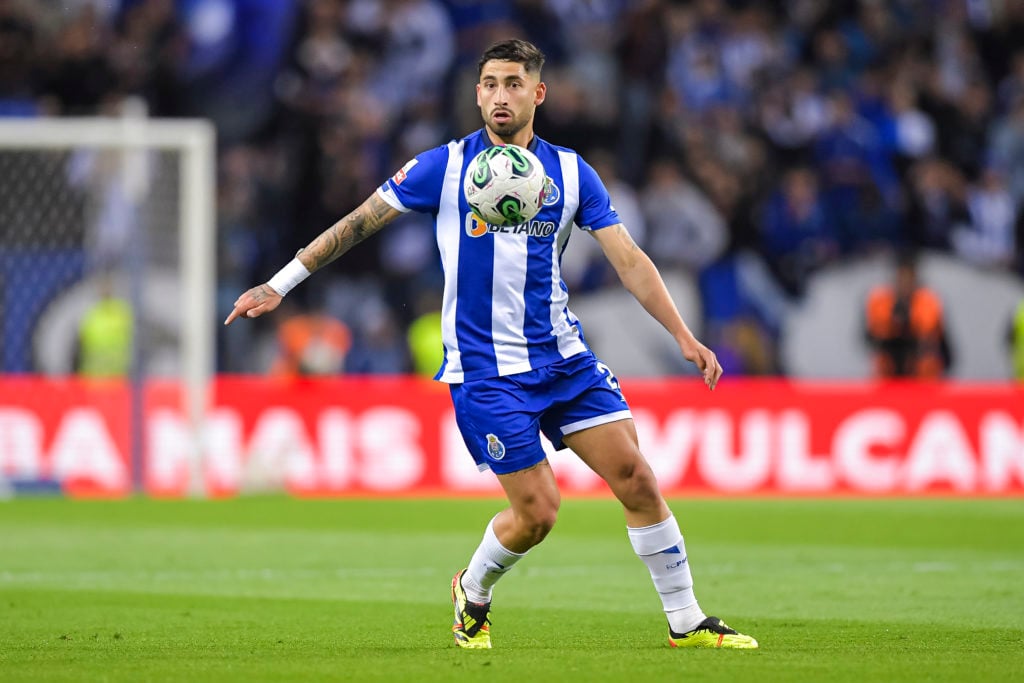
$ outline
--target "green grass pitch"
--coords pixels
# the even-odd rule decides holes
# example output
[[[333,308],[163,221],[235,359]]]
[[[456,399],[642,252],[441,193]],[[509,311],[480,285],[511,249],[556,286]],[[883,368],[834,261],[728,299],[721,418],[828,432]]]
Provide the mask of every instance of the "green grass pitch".
[[[281,496],[218,501],[72,501],[57,499],[20,499],[0,503],[0,681],[479,681],[483,683],[566,681],[1006,681],[1024,678],[1024,500],[702,500],[672,501],[686,537],[699,599],[704,609],[761,640],[759,652],[670,650],[660,606],[642,563],[631,553],[621,512],[613,500],[566,500],[553,534],[499,584],[495,594],[492,651],[459,651],[450,642],[449,577],[466,562],[499,500],[295,500]]]

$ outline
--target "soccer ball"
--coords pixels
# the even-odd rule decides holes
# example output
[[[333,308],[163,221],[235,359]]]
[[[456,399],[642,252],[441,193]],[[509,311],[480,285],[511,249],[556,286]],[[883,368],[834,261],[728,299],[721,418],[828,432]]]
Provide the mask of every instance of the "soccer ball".
[[[498,226],[509,226],[522,224],[533,218],[539,211],[543,204],[546,173],[540,160],[532,153],[523,147],[515,145],[496,145],[483,150],[471,161],[466,171],[463,186],[465,198],[472,212],[487,224]]]

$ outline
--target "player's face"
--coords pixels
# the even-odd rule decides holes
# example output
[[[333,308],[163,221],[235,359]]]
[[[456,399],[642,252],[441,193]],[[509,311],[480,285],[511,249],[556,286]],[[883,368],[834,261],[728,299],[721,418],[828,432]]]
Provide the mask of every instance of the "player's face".
[[[522,64],[507,61],[491,60],[484,65],[477,88],[477,103],[481,110],[485,125],[492,133],[506,142],[526,144],[532,135],[532,123],[536,106],[543,102],[546,91],[546,85],[539,81],[539,74],[528,74]],[[527,138],[521,141],[514,139],[518,136]]]

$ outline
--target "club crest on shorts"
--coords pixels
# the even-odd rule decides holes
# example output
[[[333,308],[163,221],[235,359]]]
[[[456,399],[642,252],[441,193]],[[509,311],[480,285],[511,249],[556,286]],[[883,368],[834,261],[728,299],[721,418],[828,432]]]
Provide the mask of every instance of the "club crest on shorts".
[[[486,434],[487,442],[487,452],[489,457],[494,460],[500,460],[504,458],[506,451],[504,444],[499,440],[497,436],[491,433]]]

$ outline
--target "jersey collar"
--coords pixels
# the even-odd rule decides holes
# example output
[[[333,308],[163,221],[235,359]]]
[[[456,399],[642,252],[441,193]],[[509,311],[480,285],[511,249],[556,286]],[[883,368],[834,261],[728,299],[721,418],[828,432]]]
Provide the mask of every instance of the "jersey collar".
[[[535,153],[539,138],[535,132],[525,149]],[[487,132],[486,128],[481,128],[479,132],[486,142],[486,147],[497,146],[497,144],[492,142]]]

